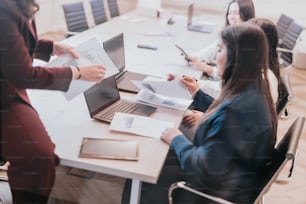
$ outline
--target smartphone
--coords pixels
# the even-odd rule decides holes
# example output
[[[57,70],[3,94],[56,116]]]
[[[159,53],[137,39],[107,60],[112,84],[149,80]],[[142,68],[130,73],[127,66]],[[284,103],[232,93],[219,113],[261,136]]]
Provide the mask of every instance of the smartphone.
[[[184,49],[177,45],[175,45],[178,50],[182,53],[188,63],[189,62],[192,61],[188,59],[189,55],[186,53]]]

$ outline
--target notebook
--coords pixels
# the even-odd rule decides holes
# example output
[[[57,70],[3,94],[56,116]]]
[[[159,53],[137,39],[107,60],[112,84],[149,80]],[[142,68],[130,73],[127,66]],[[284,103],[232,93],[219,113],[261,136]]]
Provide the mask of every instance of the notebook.
[[[115,113],[116,112],[120,112],[133,114],[145,116],[148,116],[155,112],[157,108],[152,106],[139,103],[127,100],[120,98],[119,90],[117,87],[115,76],[111,76],[106,78],[85,91],[84,94],[85,99],[91,118],[97,119],[97,120],[105,122],[110,123]]]
[[[142,80],[148,76],[146,75],[134,72],[131,72],[125,69],[125,57],[124,38],[123,33],[120,33],[112,38],[103,42],[103,47],[106,52],[109,56],[120,72],[116,74],[116,79],[119,90],[135,93],[138,93],[140,90],[130,81],[133,80]]]
[[[211,33],[213,31],[214,27],[214,25],[204,24],[193,24],[193,15],[194,5],[192,4],[191,3],[188,7],[188,11],[187,28],[188,30],[193,31],[207,33]]]

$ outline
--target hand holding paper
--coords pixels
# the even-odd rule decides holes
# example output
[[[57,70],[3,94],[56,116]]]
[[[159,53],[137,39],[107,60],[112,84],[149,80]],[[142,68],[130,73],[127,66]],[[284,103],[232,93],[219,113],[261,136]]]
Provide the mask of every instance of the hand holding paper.
[[[134,85],[143,90],[162,95],[169,97],[184,99],[191,99],[191,96],[186,86],[179,80],[166,81],[160,80],[151,80],[150,78],[142,81],[139,81],[133,80]]]

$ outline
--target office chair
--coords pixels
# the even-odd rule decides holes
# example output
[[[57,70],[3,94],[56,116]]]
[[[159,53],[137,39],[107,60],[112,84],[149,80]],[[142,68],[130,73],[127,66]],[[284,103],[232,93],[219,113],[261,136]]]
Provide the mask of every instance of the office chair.
[[[107,21],[107,18],[104,5],[103,0],[91,0],[90,3],[92,9],[92,13],[94,18],[95,24],[98,25]]]
[[[268,191],[273,183],[285,184],[289,182],[289,178],[292,176],[294,168],[297,151],[298,144],[303,128],[305,121],[305,116],[299,116],[293,123],[290,127],[285,135],[281,140],[276,147],[276,151],[271,162],[267,165],[261,177],[259,178],[260,182],[257,186],[254,187],[254,201],[251,203],[264,203],[264,196]],[[183,181],[179,181],[171,185],[168,191],[169,204],[173,204],[172,194],[174,190],[179,188],[190,192],[200,196],[204,197],[209,200],[213,201],[217,203],[229,204],[233,202],[231,202],[218,197],[213,196],[199,191],[194,189],[188,185]],[[291,167],[289,170],[288,179],[284,180],[278,180],[277,178],[279,174],[284,168],[288,162],[291,162]]]
[[[120,15],[119,12],[117,0],[107,0],[108,4],[108,6],[111,18],[115,17]]]
[[[289,113],[288,106],[287,106],[292,99],[293,98],[293,94],[289,78],[290,77],[286,74],[285,74],[281,77],[282,79],[281,90],[279,94],[279,100],[277,101],[276,108],[277,114],[279,119],[286,119],[289,117]]]
[[[292,57],[293,49],[299,36],[304,28],[304,27],[294,22],[292,22],[289,26],[286,32],[283,37],[282,41],[278,49],[277,49],[280,53],[281,63],[283,67],[288,67],[291,63],[292,65]]]
[[[86,30],[89,28],[86,17],[84,7],[82,2],[79,2],[75,3],[71,3],[62,5],[64,11],[68,32],[65,36],[69,37],[79,32],[81,32]]]
[[[8,166],[8,162],[6,162],[3,160],[1,160],[0,167],[0,181],[8,181],[7,170]]]
[[[293,21],[294,20],[290,17],[284,14],[281,14],[281,15],[278,20],[276,24],[278,33],[279,36],[278,36],[280,40],[280,44],[282,40],[284,35],[286,32],[289,26]]]

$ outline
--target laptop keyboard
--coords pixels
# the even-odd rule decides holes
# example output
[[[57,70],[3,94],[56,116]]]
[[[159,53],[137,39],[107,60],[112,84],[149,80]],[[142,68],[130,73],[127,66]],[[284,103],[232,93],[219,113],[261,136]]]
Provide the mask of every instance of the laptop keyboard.
[[[115,113],[116,112],[131,113],[133,112],[140,107],[141,107],[141,104],[140,104],[130,101],[122,99],[121,99],[112,105],[108,107],[99,113],[98,113],[96,117],[99,118],[109,121],[111,121]]]

